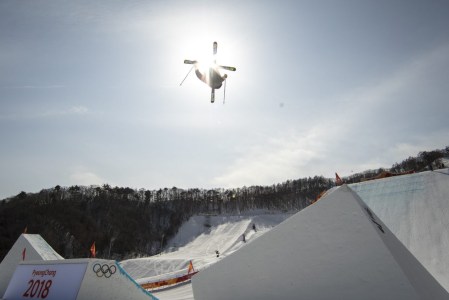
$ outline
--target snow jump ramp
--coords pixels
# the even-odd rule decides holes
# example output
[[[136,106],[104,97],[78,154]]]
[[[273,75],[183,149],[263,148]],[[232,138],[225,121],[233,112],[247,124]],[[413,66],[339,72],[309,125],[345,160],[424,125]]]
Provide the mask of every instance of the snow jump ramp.
[[[0,264],[0,296],[3,295],[14,272],[14,271],[20,262],[34,260],[32,261],[47,260],[60,260],[64,259],[38,234],[22,234],[17,240]]]
[[[330,193],[313,205],[301,211],[240,250],[202,271],[192,279],[193,291],[195,300],[212,299],[335,299],[372,299],[411,300],[416,299],[429,300],[449,299],[448,293],[441,286],[365,204],[356,193],[345,185]]]
[[[118,263],[112,260],[92,259],[72,259],[68,260],[44,261],[34,261],[24,262],[18,265],[14,273],[3,297],[4,300],[17,299],[42,299],[51,300],[62,299],[67,300],[74,299],[81,300],[93,299],[97,300],[126,299],[140,300],[157,299],[148,292],[140,287],[120,266]]]

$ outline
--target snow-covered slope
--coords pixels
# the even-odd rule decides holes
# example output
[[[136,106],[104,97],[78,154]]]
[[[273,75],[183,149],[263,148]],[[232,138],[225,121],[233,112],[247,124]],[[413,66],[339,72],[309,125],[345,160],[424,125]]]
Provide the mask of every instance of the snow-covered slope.
[[[196,270],[202,269],[213,263],[214,263],[252,242],[256,237],[260,236],[290,216],[290,214],[281,213],[279,214],[269,214],[238,216],[195,216],[189,219],[180,229],[178,233],[173,239],[168,242],[167,250],[160,255],[144,258],[126,260],[121,262],[122,267],[138,282],[142,283],[147,282],[152,282],[167,278],[171,278],[178,275],[185,274],[191,260]],[[242,241],[245,234],[246,243]],[[219,251],[219,256],[218,258],[215,251]],[[257,230],[252,230],[254,225]]]

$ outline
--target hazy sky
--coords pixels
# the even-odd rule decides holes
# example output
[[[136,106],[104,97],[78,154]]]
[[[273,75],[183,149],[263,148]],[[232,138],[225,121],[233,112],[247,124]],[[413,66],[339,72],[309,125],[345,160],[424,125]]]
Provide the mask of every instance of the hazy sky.
[[[1,0],[0,6],[0,198],[56,186],[103,184],[152,189],[168,187],[189,188],[237,187],[278,183],[286,180],[318,175],[333,177],[336,171],[342,176],[372,168],[387,167],[423,150],[442,149],[449,143],[449,0],[415,0],[243,1],[124,1]],[[226,102],[223,106],[223,88],[216,91],[216,103],[210,104],[210,89],[192,74],[179,86],[191,66],[182,64],[184,59],[198,59],[211,52],[213,40],[218,42],[218,63],[237,67],[237,72],[228,72]]]

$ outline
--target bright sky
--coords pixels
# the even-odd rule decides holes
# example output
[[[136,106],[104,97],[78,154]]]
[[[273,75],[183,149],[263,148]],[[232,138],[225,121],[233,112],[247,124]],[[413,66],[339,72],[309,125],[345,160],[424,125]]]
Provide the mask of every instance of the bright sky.
[[[168,187],[189,188],[239,187],[254,185],[268,185],[307,176],[321,175],[332,178],[337,171],[342,177],[371,168],[387,167],[423,150],[441,149],[449,144],[449,2],[445,0],[416,1],[412,0],[244,1],[124,1],[60,1],[2,0],[0,6],[0,199],[17,194],[21,191],[32,192],[55,186],[105,184],[151,189]],[[210,89],[192,74],[179,86],[191,66],[182,64],[184,59],[197,59],[211,52],[213,40],[218,42],[218,63],[237,67],[237,72],[228,72],[226,102],[223,106],[223,88],[216,91],[216,103],[210,104]]]

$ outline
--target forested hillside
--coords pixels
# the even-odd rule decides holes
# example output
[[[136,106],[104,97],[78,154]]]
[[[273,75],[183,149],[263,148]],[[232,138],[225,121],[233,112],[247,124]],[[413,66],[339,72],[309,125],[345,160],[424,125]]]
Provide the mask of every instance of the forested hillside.
[[[27,233],[39,233],[55,250],[66,258],[77,257],[87,257],[92,243],[96,241],[97,257],[121,259],[143,255],[152,255],[159,252],[162,244],[175,234],[182,223],[195,214],[237,214],[250,210],[258,209],[291,211],[302,209],[311,203],[319,193],[331,187],[333,182],[322,177],[315,177],[294,180],[271,186],[257,186],[234,189],[214,189],[210,190],[198,189],[180,189],[175,187],[156,190],[150,190],[113,187],[106,185],[94,187],[75,186],[46,189],[34,194],[22,192],[16,196],[0,202],[0,257],[3,258],[17,238],[27,228]]]
[[[106,184],[102,186],[80,186],[62,187],[58,185],[53,188],[44,189],[37,193],[21,192],[16,196],[0,201],[0,261],[4,257],[20,234],[25,230],[29,233],[39,233],[58,253],[67,258],[88,257],[91,244],[95,241],[98,257],[115,259],[119,260],[132,257],[153,255],[159,252],[167,240],[175,234],[184,221],[196,214],[238,214],[252,210],[298,211],[312,203],[320,193],[334,186],[334,180],[318,176],[293,180],[269,186],[255,186],[232,189],[180,189],[175,187],[156,190],[134,189],[126,187],[112,187]],[[449,154],[449,146],[444,149],[418,153],[418,157],[410,157],[402,162],[393,165],[390,171],[399,172],[407,170],[419,171],[428,168],[432,168],[432,162]],[[385,169],[377,169],[342,178],[347,182],[355,182],[380,173]]]

